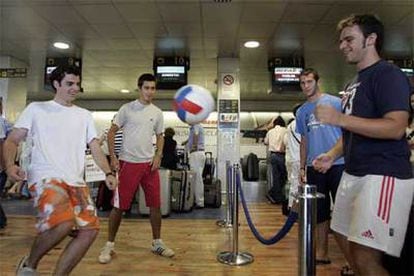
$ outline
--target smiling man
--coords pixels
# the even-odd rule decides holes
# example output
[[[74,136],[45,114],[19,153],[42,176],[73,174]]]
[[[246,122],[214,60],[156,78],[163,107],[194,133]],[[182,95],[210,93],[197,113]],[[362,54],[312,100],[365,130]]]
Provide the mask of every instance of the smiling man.
[[[343,138],[332,149],[318,157],[313,166],[324,173],[335,159],[344,154],[345,160],[345,170],[338,189],[331,227],[336,233],[336,237],[346,257],[358,275],[387,275],[388,273],[382,266],[381,259],[383,252],[393,256],[399,256],[403,245],[414,191],[414,183],[409,159],[410,153],[405,136],[405,130],[408,124],[410,108],[410,88],[408,79],[399,68],[381,59],[380,54],[383,42],[384,25],[374,15],[353,15],[339,22],[338,29],[340,33],[339,48],[343,53],[347,62],[356,66],[358,73],[352,82],[346,86],[342,104],[342,113],[328,106],[317,106],[316,115],[321,122],[343,127]]]
[[[94,204],[90,196],[89,190],[84,180],[85,152],[87,143],[98,166],[106,173],[106,184],[111,189],[116,188],[117,182],[100,147],[91,112],[76,106],[72,103],[80,91],[80,73],[78,68],[70,66],[59,66],[52,73],[50,79],[55,91],[54,100],[43,102],[33,102],[26,107],[15,124],[13,129],[4,143],[4,155],[7,173],[10,178],[16,181],[23,181],[26,177],[29,184],[29,189],[34,199],[34,204],[38,211],[36,227],[39,233],[34,241],[29,255],[22,258],[17,268],[17,275],[36,275],[36,269],[42,257],[65,238],[71,231],[74,226],[79,230],[78,234],[67,244],[58,261],[53,275],[68,275],[84,256],[96,237],[99,227],[99,222]],[[31,160],[27,173],[14,163],[19,143],[29,136],[31,144]]]

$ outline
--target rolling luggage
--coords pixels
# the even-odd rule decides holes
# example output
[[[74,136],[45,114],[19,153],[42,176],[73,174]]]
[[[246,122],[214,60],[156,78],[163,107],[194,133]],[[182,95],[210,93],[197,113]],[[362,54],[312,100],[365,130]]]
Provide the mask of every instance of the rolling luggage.
[[[204,185],[208,184],[212,184],[213,180],[215,166],[214,161],[212,154],[212,152],[205,152],[205,157],[206,155],[205,162],[205,166],[204,166],[202,174],[203,180]]]
[[[172,211],[177,212],[188,212],[192,210],[194,203],[194,192],[195,172],[187,170],[180,171],[172,171],[171,176],[171,207]]]
[[[113,194],[113,190],[112,192],[106,185],[105,182],[91,182],[94,183],[99,183],[99,187],[97,188],[96,199],[96,208],[101,211],[108,211],[112,209],[112,205],[111,202]],[[91,188],[91,193],[92,199],[95,195],[94,190],[92,190]]]
[[[213,181],[209,183],[208,184],[204,183],[204,203],[205,207],[219,208],[221,205],[221,200],[222,202],[221,195],[221,181],[218,179],[213,179]]]
[[[161,215],[164,216],[169,216],[169,215],[171,211],[171,172],[173,171],[166,169],[161,169],[159,170],[160,180],[160,186],[161,192],[160,190],[161,204]],[[138,210],[140,215],[149,215],[149,207],[146,206],[145,197],[144,191],[143,190],[141,186],[140,185],[139,192],[139,197],[138,202],[139,208]]]
[[[248,154],[243,160],[242,165],[243,178],[247,181],[258,181],[259,179],[259,161],[257,155],[253,153]]]

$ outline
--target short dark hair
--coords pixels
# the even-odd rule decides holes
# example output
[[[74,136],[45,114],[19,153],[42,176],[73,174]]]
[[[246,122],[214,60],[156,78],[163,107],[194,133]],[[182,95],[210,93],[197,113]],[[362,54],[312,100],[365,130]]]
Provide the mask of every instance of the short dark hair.
[[[144,73],[146,74],[142,74],[138,79],[138,87],[141,88],[144,82],[147,81],[151,81],[156,82],[156,80],[155,76],[149,73]]]
[[[81,76],[81,72],[79,67],[71,65],[60,65],[54,70],[53,70],[49,78],[51,84],[55,92],[56,92],[56,88],[54,86],[54,81],[56,81],[60,84],[65,75],[72,74],[76,76]]]
[[[316,70],[312,68],[306,68],[300,73],[300,77],[302,76],[306,76],[310,74],[313,74],[315,80],[317,83],[319,79],[319,75],[317,71],[318,70]]]
[[[274,127],[278,125],[282,127],[286,127],[286,124],[284,120],[281,116],[279,116],[275,118],[273,122],[273,125]]]
[[[338,24],[337,28],[340,33],[344,28],[353,26],[358,25],[362,32],[365,38],[369,36],[370,34],[375,33],[377,36],[375,46],[378,54],[381,53],[383,45],[384,37],[384,26],[377,16],[370,14],[353,14],[346,18],[341,20]]]
[[[175,134],[175,132],[173,128],[171,127],[167,127],[169,128],[166,128],[164,132],[165,136],[173,137]]]

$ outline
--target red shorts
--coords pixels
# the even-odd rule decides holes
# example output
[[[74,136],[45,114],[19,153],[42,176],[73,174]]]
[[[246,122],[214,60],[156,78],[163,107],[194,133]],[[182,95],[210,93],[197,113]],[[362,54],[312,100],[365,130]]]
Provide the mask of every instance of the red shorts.
[[[59,179],[52,178],[48,179],[44,179],[41,183],[36,183],[29,188],[34,200],[34,205],[38,210],[37,222],[36,227],[39,233],[46,231],[66,221],[73,221],[79,229],[99,229],[99,220],[97,216],[95,206],[90,196],[89,188],[87,186],[81,187],[70,186],[65,182]]]
[[[151,163],[132,163],[124,161],[120,161],[119,180],[118,186],[114,193],[112,202],[114,207],[122,210],[126,210],[130,209],[132,201],[140,185],[141,185],[144,191],[146,202],[146,206],[156,208],[160,208],[160,182],[158,169],[151,172]]]

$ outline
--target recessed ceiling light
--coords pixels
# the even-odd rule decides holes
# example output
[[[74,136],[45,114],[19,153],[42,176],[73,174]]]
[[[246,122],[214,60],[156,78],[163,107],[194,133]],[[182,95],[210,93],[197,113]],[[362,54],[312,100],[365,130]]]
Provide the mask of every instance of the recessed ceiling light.
[[[52,45],[56,48],[63,49],[67,49],[69,48],[69,44],[62,42],[56,42]]]
[[[123,93],[130,93],[130,90],[126,89],[121,89],[120,92]]]
[[[257,41],[248,41],[244,43],[244,46],[247,48],[256,48],[260,46],[260,43]]]

